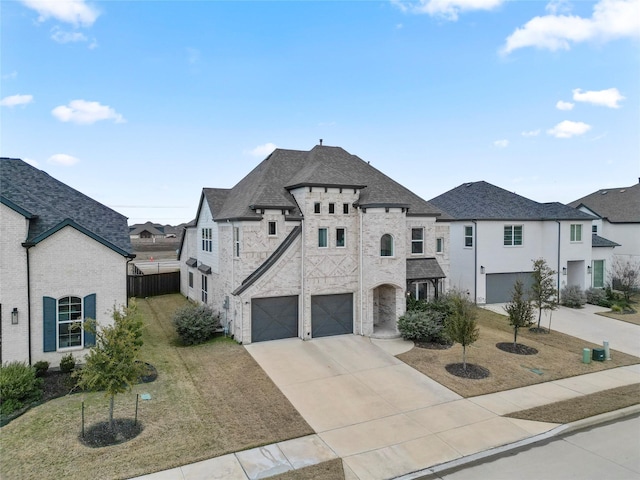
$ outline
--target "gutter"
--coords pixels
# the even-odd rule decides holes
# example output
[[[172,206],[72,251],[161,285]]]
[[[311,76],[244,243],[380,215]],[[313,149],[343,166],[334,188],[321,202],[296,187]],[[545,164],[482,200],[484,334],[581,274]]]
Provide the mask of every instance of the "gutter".
[[[478,264],[477,257],[477,220],[471,220],[474,225],[474,303],[477,304],[477,299],[478,299],[477,295],[478,273],[477,262]]]
[[[560,293],[561,271],[560,267],[561,261],[561,254],[560,250],[561,246],[561,225],[560,221],[556,220],[556,222],[558,225],[558,233],[557,256],[557,297],[558,305],[560,302]]]

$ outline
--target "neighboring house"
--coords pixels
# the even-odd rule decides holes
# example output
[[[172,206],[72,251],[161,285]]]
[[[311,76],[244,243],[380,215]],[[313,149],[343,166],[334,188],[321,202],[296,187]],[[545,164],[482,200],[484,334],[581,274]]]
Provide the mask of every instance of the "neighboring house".
[[[143,240],[154,241],[157,239],[164,239],[167,235],[165,232],[165,227],[159,224],[155,224],[151,222],[147,222],[143,224],[136,224],[129,227],[129,235],[132,240]],[[173,232],[173,237],[175,237],[175,232]]]
[[[479,304],[509,302],[515,280],[520,278],[528,288],[532,282],[531,272],[534,259],[543,258],[556,273],[556,283],[559,290],[568,285],[576,285],[583,289],[591,286],[593,245],[597,248],[600,255],[608,255],[616,244],[591,235],[592,216],[560,203],[539,203],[485,182],[481,181],[463,184],[429,201],[453,218],[451,222],[450,259],[450,285],[468,292],[470,299]]]
[[[0,276],[1,362],[24,361],[30,364],[40,360],[48,361],[56,367],[64,354],[71,353],[79,360],[86,353],[86,349],[95,343],[95,336],[84,329],[84,320],[91,318],[104,325],[112,323],[112,310],[127,304],[127,263],[132,257],[126,217],[97,202],[19,159],[1,158],[0,163],[0,221],[1,225]]]
[[[449,258],[449,229],[446,223],[435,223],[442,212],[357,157],[340,148],[319,145],[308,151],[277,149],[231,189],[203,188],[194,226],[186,229],[179,252],[182,272],[181,289],[185,296],[211,306],[220,313],[224,324],[238,341],[245,343],[289,337],[309,338],[346,333],[383,336],[397,335],[396,320],[405,312],[407,293],[430,299],[445,289]]]
[[[596,217],[591,226],[593,233],[606,238],[620,245],[616,247],[614,257],[631,260],[640,263],[640,183],[627,187],[602,189],[572,202],[569,205]],[[594,269],[599,267],[594,265]]]

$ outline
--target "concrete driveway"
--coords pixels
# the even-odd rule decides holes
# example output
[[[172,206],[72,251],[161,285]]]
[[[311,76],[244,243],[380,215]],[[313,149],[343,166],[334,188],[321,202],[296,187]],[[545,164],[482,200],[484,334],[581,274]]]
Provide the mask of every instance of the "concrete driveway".
[[[326,444],[344,461],[347,478],[372,479],[391,478],[529,437],[547,431],[555,426],[501,417],[489,408],[465,399],[403,363],[365,337],[353,335],[342,335],[311,340],[289,339],[250,344],[246,348]]]

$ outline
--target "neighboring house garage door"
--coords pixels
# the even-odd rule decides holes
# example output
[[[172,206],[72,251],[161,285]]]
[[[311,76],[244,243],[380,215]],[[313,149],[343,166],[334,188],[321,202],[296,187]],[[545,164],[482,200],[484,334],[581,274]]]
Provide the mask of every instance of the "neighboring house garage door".
[[[320,295],[311,297],[312,333],[312,337],[319,337],[344,334],[353,333],[353,294]]]
[[[497,303],[505,303],[510,301],[513,293],[513,287],[517,279],[520,279],[523,283],[525,293],[529,290],[533,282],[532,272],[520,272],[518,273],[512,273],[490,274],[486,275],[486,304]]]
[[[284,296],[282,297],[272,297],[268,298],[252,299],[252,332],[251,336],[252,342],[256,342],[294,337],[298,337],[298,296]]]

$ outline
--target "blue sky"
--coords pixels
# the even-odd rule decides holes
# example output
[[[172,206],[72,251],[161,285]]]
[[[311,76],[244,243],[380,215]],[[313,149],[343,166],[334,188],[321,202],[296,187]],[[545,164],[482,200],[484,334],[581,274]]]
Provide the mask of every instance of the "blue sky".
[[[1,0],[0,155],[25,159],[62,181],[129,217],[129,223],[152,222],[175,224],[193,219],[202,187],[232,187],[276,147],[309,150],[322,138],[325,145],[342,146],[428,200],[467,181],[484,180],[535,200],[569,202],[601,188],[633,185],[640,175],[640,0],[558,1],[450,0],[394,1],[165,1]]]

